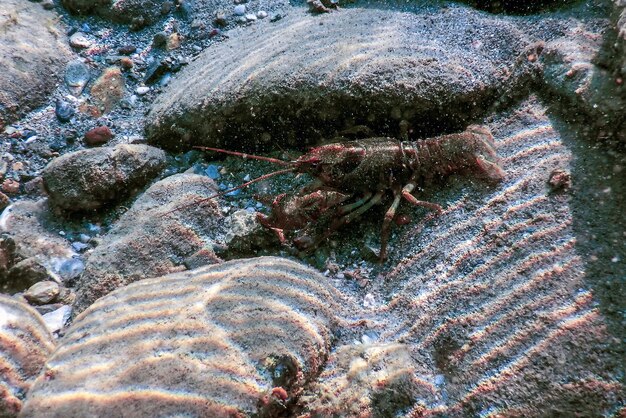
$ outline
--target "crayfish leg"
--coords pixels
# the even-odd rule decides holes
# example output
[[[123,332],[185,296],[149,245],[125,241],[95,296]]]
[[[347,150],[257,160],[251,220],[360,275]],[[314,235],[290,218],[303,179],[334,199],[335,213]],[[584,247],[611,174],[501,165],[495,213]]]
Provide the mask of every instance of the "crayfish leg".
[[[440,205],[424,201],[419,200],[412,195],[411,193],[416,187],[414,183],[408,183],[403,189],[401,193],[404,198],[413,205],[418,206],[424,207],[437,212],[440,213],[444,210],[442,208]]]
[[[402,197],[402,193],[394,192],[394,199],[390,207],[385,214],[382,227],[381,234],[381,246],[379,256],[379,261],[382,263],[386,257],[387,253],[387,246],[392,222],[394,218]]]
[[[372,197],[372,194],[373,193],[369,192],[364,195],[364,197],[350,204],[344,205],[340,207],[339,212],[341,215],[351,212],[364,204]]]

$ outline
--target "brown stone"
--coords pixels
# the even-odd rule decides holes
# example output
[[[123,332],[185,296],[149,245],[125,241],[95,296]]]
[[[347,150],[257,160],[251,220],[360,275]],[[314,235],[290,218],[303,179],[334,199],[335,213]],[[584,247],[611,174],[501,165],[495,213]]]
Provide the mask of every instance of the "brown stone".
[[[20,186],[19,182],[13,179],[7,179],[5,180],[4,180],[1,186],[2,191],[9,194],[15,194],[19,192],[19,186]]]
[[[125,69],[131,69],[133,66],[134,65],[132,59],[127,57],[123,57],[120,61],[120,65]]]
[[[99,108],[102,113],[106,113],[113,109],[124,96],[125,88],[124,79],[120,69],[116,67],[111,67],[104,70],[101,76],[95,82],[91,89],[91,93],[93,101]]]
[[[10,198],[4,194],[5,193],[0,192],[0,211],[7,207],[10,203]]]
[[[84,139],[85,143],[90,146],[99,146],[104,144],[108,142],[114,136],[110,129],[106,126],[100,126],[93,128],[86,133]]]
[[[182,37],[180,34],[176,33],[172,33],[168,38],[166,44],[166,48],[167,50],[171,50],[176,49],[180,47],[182,41]]]

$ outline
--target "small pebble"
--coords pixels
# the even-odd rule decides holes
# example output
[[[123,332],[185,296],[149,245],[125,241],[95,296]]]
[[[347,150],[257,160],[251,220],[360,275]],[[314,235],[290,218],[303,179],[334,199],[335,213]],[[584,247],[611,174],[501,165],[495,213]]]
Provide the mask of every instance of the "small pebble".
[[[68,103],[60,99],[58,99],[55,106],[55,112],[57,119],[61,122],[69,122],[74,114],[75,112],[74,108]]]
[[[136,88],[135,92],[139,95],[143,95],[149,92],[150,91],[150,87],[144,86],[140,86]]]
[[[100,126],[93,128],[86,133],[84,137],[85,143],[90,146],[97,146],[102,145],[109,141],[114,136],[110,129],[106,126]]]
[[[138,49],[133,45],[125,45],[119,48],[118,49],[118,53],[122,55],[129,55],[135,52]]]
[[[90,248],[89,245],[86,244],[82,242],[73,242],[71,245],[73,249],[77,252],[81,253]]]
[[[59,295],[60,291],[59,285],[53,281],[42,281],[35,284],[28,289],[24,294],[24,296],[30,303],[40,305],[46,304],[51,302]]]
[[[87,38],[84,33],[80,32],[75,32],[70,38],[69,42],[71,46],[78,49],[82,49],[90,47],[91,43]]]
[[[61,263],[58,269],[58,274],[65,280],[71,280],[77,277],[84,271],[85,267],[84,263],[79,259],[75,258],[71,258],[66,260]]]
[[[53,1],[51,0],[44,0],[41,4],[44,9],[46,10],[50,10],[54,9],[55,6]]]
[[[167,44],[168,38],[167,34],[164,32],[159,32],[154,35],[153,40],[153,46],[158,48],[163,47]]]
[[[218,166],[214,165],[210,165],[206,168],[205,172],[208,177],[214,180],[220,178],[220,172],[219,174]]]
[[[244,16],[246,11],[246,6],[242,4],[235,6],[234,10],[234,14],[237,16]]]
[[[252,22],[257,20],[257,16],[255,14],[249,13],[250,14],[246,14],[245,17],[247,21]]]
[[[133,63],[132,59],[128,57],[124,57],[120,59],[120,63],[121,67],[127,70],[132,68],[134,64]]]
[[[268,13],[266,11],[262,10],[260,11],[258,11],[256,16],[258,17],[256,18],[262,19],[266,18],[268,15]]]
[[[177,49],[181,46],[182,38],[180,34],[176,33],[172,33],[168,38],[166,44],[166,48],[168,51],[172,50]]]
[[[91,239],[91,237],[89,235],[82,233],[80,235],[79,233],[79,238],[80,242],[84,243],[88,243]]]
[[[222,10],[218,10],[215,15],[214,22],[215,25],[222,27],[227,26],[228,22],[226,16],[226,15]]]
[[[67,305],[63,305],[62,307],[52,312],[43,315],[44,323],[45,321],[46,326],[51,333],[55,333],[61,330],[65,325],[69,319],[72,311],[71,307]]]
[[[81,94],[85,86],[88,82],[90,78],[90,73],[89,69],[86,64],[79,60],[76,60],[69,63],[66,68],[65,73],[64,79],[67,86],[70,91],[73,95],[77,96]]]

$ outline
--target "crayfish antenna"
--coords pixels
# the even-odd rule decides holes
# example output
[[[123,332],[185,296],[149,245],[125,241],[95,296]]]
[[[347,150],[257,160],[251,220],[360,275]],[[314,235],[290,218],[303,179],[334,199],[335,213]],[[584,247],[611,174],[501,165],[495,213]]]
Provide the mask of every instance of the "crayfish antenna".
[[[212,151],[241,157],[245,159],[249,158],[258,160],[265,161],[284,166],[292,166],[293,163],[274,158],[254,155],[241,152],[233,151],[217,148],[202,146],[194,146],[195,150],[196,149],[207,151]]]
[[[284,174],[289,172],[293,172],[296,168],[291,166],[290,168],[276,171],[261,176],[244,183],[238,186],[223,191],[210,196],[175,208],[159,216],[162,217],[174,212],[194,205],[198,205],[229,193],[233,191],[245,188],[252,184],[266,179],[277,175]]]

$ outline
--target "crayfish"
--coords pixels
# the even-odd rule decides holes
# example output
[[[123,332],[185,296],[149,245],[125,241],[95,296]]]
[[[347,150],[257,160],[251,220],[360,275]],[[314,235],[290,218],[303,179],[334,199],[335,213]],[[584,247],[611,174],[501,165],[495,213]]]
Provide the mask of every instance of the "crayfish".
[[[498,181],[504,177],[490,132],[486,127],[471,125],[462,133],[445,135],[418,141],[406,142],[388,138],[373,138],[333,143],[316,147],[293,161],[287,161],[209,147],[196,147],[203,150],[208,150],[272,162],[287,168],[265,175],[206,199],[210,199],[275,175],[289,172],[310,174],[314,179],[295,195],[280,194],[270,202],[271,211],[269,215],[257,214],[260,223],[275,232],[282,243],[287,242],[285,232],[301,232],[292,242],[299,250],[308,251],[314,248],[336,230],[359,217],[373,206],[379,204],[388,190],[393,193],[393,201],[384,216],[381,234],[381,247],[379,255],[381,261],[386,258],[388,241],[392,223],[402,199],[412,204],[438,212],[442,211],[441,205],[417,199],[413,194],[420,183],[464,170],[472,170],[491,180]],[[309,237],[308,230],[323,218],[328,224],[327,232],[315,238]]]

